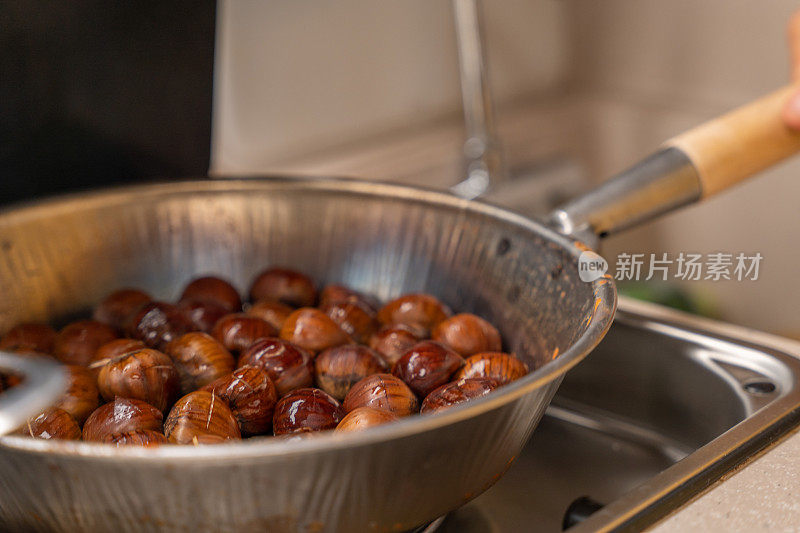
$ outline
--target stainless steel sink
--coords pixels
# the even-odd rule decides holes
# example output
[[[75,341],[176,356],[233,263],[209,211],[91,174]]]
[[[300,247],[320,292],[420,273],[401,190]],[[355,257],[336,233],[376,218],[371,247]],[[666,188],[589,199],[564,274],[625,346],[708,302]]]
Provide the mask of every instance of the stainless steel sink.
[[[800,420],[800,344],[786,342],[777,347],[749,330],[721,325],[658,307],[623,299],[615,326],[597,350],[567,375],[553,404],[525,450],[505,476],[492,489],[446,518],[437,531],[468,532],[560,531],[566,509],[577,497],[588,496],[606,506],[569,531],[640,530],[661,518],[776,439]]]

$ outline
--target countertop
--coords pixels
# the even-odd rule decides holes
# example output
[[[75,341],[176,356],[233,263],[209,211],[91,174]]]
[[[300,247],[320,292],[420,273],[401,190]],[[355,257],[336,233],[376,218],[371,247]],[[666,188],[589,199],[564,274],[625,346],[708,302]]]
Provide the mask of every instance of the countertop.
[[[697,531],[716,532],[748,531],[797,531],[800,526],[800,433],[796,430],[781,441],[721,480],[709,489],[650,529],[654,533]]]

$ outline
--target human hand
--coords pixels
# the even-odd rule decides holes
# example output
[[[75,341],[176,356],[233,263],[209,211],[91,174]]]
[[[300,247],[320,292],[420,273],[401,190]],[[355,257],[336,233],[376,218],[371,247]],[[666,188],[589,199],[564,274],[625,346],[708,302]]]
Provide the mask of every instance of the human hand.
[[[791,17],[787,29],[788,42],[791,58],[791,78],[794,83],[800,83],[800,11],[796,11]],[[798,88],[783,108],[782,117],[785,123],[791,128],[796,130],[800,130],[800,88]]]

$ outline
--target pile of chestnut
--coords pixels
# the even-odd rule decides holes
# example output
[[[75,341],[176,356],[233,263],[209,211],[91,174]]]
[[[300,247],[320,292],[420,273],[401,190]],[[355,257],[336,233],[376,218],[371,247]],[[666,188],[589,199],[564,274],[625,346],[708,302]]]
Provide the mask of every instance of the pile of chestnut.
[[[435,297],[425,294],[406,294],[382,306],[373,298],[340,285],[328,285],[319,294],[312,279],[297,271],[272,267],[258,275],[249,291],[250,304],[244,304],[233,285],[215,276],[191,280],[176,303],[156,301],[140,289],[124,289],[111,293],[94,308],[93,319],[73,322],[57,332],[46,324],[25,323],[15,326],[0,339],[0,348],[32,356],[53,357],[67,366],[69,387],[56,405],[29,420],[18,432],[36,438],[81,439],[118,445],[209,444],[262,435],[278,436],[327,430],[352,431],[386,423],[418,413],[431,413],[483,395],[528,373],[525,363],[503,351],[498,329],[474,314],[454,314]],[[14,386],[17,376],[4,376],[5,386]]]

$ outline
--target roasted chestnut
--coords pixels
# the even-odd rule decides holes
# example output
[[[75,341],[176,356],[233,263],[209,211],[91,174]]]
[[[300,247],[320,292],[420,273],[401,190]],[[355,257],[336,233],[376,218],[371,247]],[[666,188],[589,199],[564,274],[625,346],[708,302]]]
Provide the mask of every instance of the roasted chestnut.
[[[206,391],[194,391],[178,400],[170,412],[164,425],[164,432],[169,442],[177,444],[190,444],[201,440],[205,443],[234,439],[240,439],[241,435],[237,421],[227,404],[213,393]]]
[[[427,337],[429,333],[436,325],[450,316],[451,311],[435,297],[427,294],[407,294],[389,302],[379,310],[377,317],[381,324],[403,324],[420,328],[423,332],[423,337]]]
[[[363,304],[357,302],[337,301],[325,303],[319,308],[327,315],[346,333],[355,341],[361,343],[366,342],[377,329],[378,325],[374,312]]]
[[[522,377],[528,373],[528,368],[522,361],[512,355],[499,352],[484,352],[472,356],[466,359],[465,365],[459,370],[454,379],[458,380],[482,377],[493,378],[504,385]]]
[[[290,433],[322,431],[335,428],[339,423],[344,413],[338,401],[324,391],[313,388],[304,388],[293,391],[280,400],[275,409],[273,425],[275,435],[282,435]]]
[[[141,340],[149,347],[164,351],[167,344],[182,335],[195,329],[176,306],[168,303],[160,302],[150,302],[141,307],[128,318],[126,329],[129,337]]]
[[[257,435],[266,433],[271,429],[274,409],[277,401],[277,393],[274,385],[264,369],[253,366],[243,366],[227,376],[218,379],[207,385],[203,389],[213,393],[227,403],[238,422],[242,435]]]
[[[401,325],[383,326],[378,332],[372,335],[369,342],[369,346],[381,355],[388,365],[392,366],[412,347],[422,339],[415,334],[413,329],[407,326]]]
[[[262,300],[253,304],[246,312],[247,315],[253,316],[264,320],[274,327],[279,332],[286,320],[294,310],[294,308],[279,302],[266,300]]]
[[[228,375],[234,370],[235,360],[228,350],[217,340],[208,334],[200,332],[192,332],[181,336],[170,343],[166,349],[167,354],[171,357],[180,378],[180,389],[183,395],[206,385],[219,378]]]
[[[352,387],[346,396],[342,406],[348,413],[360,407],[369,407],[389,412],[399,417],[404,417],[417,413],[419,408],[418,400],[410,388],[400,379],[390,374],[374,374],[361,380]]]
[[[63,328],[57,335],[54,342],[54,355],[62,362],[66,364],[80,365],[87,366],[98,348],[108,342],[117,338],[117,334],[112,327],[94,320],[82,320],[70,324]]]
[[[78,424],[69,413],[62,409],[53,407],[46,410],[40,414],[28,420],[26,424],[17,433],[35,438],[48,439],[80,440],[81,436],[81,430]]]
[[[313,353],[317,353],[328,348],[351,342],[349,336],[326,314],[316,308],[302,308],[297,310],[289,316],[280,332],[280,337],[293,343]]]
[[[216,324],[212,330],[212,335],[227,349],[232,352],[239,353],[247,348],[259,339],[270,337],[277,335],[277,330],[267,322],[261,319],[241,313],[227,315],[220,319]]]
[[[154,406],[163,413],[168,409],[179,395],[180,387],[179,375],[171,358],[162,352],[152,349],[145,348],[126,353],[108,361],[100,370],[97,380],[99,390],[105,400],[110,401],[117,397],[129,398],[144,401]]]
[[[160,432],[162,428],[163,415],[159,409],[143,401],[134,399],[117,397],[112,401],[101,406],[90,415],[83,426],[83,440],[103,442],[111,435],[139,430],[151,430]]]
[[[365,377],[387,371],[388,367],[378,354],[366,346],[354,344],[349,344],[328,349],[320,353],[315,360],[315,373],[318,386],[339,401],[343,400],[352,386]]]
[[[325,306],[327,304],[337,302],[350,302],[360,304],[365,307],[374,315],[380,307],[379,303],[375,298],[359,292],[343,285],[334,285],[328,285],[320,292],[320,307]]]
[[[210,301],[215,302],[225,307],[229,313],[237,312],[241,310],[242,304],[240,296],[237,290],[228,282],[217,277],[208,276],[195,279],[188,284],[184,290],[179,300]]]
[[[419,397],[423,398],[436,388],[450,381],[452,376],[464,363],[464,359],[454,351],[439,343],[432,341],[423,341],[414,346],[396,362],[391,373],[405,382]]]
[[[153,447],[168,443],[167,439],[162,433],[151,430],[138,430],[110,435],[103,441],[118,447],[125,446],[132,446]]]
[[[226,307],[214,301],[192,300],[182,300],[177,305],[178,310],[191,325],[193,330],[210,333],[217,321],[230,312]]]
[[[253,365],[261,368],[266,371],[276,387],[278,397],[282,397],[292,391],[298,389],[312,386],[314,379],[314,373],[313,358],[308,352],[285,340],[274,338],[268,338],[257,341],[241,354],[237,366]]]
[[[356,431],[398,420],[396,415],[388,411],[376,409],[368,407],[361,407],[353,410],[346,415],[341,421],[336,428],[336,432],[343,432]]]
[[[464,357],[468,357],[477,353],[498,351],[502,350],[500,334],[497,329],[485,320],[473,314],[463,313],[447,318],[434,327],[432,334],[433,340],[443,343]]]
[[[420,412],[425,413],[438,411],[457,404],[462,403],[487,394],[502,385],[500,382],[492,378],[479,378],[465,379],[451,382],[441,386],[431,392],[423,401]]]
[[[448,307],[430,294],[406,294],[382,306],[375,298],[342,285],[326,285],[318,295],[313,279],[291,269],[269,268],[254,279],[244,309],[241,296],[231,283],[214,275],[196,278],[186,285],[177,304],[156,301],[139,289],[123,289],[109,294],[94,308],[93,319],[72,323],[57,333],[45,324],[19,324],[0,339],[0,348],[39,357],[53,357],[68,364],[69,388],[53,409],[46,411],[18,431],[44,438],[80,438],[122,446],[154,446],[166,443],[203,445],[273,432],[280,439],[314,438],[312,433],[324,430],[352,431],[390,422],[419,412],[432,412],[481,396],[529,371],[523,362],[503,352],[498,330],[477,315],[464,313],[453,316]],[[0,374],[0,391],[21,381],[19,376]]]
[[[142,341],[133,339],[123,338],[111,341],[99,347],[90,361],[88,368],[96,378],[103,366],[111,360],[126,353],[147,347]]]
[[[313,280],[304,274],[293,270],[281,268],[271,268],[264,271],[257,276],[252,285],[249,293],[251,301],[255,302],[265,300],[278,301],[294,307],[306,307],[313,306],[316,300],[316,289]]]
[[[95,308],[93,314],[94,321],[95,320],[108,325],[118,331],[123,331],[130,316],[141,307],[153,300],[151,296],[145,292],[137,289],[128,288],[115,291],[104,298]]]
[[[55,407],[63,409],[71,415],[79,425],[83,424],[90,414],[99,406],[100,402],[99,394],[94,375],[85,367],[73,365],[66,365],[64,369],[67,375],[67,389],[55,405]]]
[[[15,326],[6,333],[0,340],[0,350],[18,352],[33,353],[52,354],[56,337],[56,333],[54,329],[48,325],[36,323],[23,323]]]

